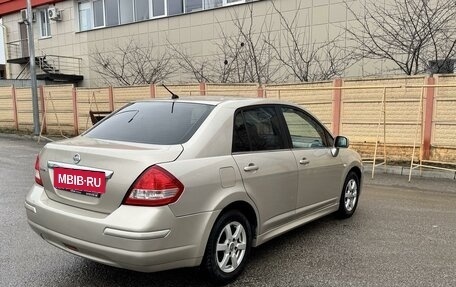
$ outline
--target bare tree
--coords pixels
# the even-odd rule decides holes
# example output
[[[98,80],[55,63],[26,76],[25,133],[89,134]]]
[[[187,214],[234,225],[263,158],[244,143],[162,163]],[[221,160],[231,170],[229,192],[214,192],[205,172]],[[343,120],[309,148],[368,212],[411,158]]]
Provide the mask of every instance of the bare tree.
[[[360,56],[373,59],[385,59],[391,61],[399,70],[408,75],[421,73],[429,69],[430,61],[434,61],[434,72],[440,72],[450,59],[455,57],[456,33],[455,25],[456,7],[454,0],[398,0],[384,1],[366,0],[362,6],[363,10],[361,13],[352,9],[349,3],[346,3],[348,9],[354,17],[357,25],[346,29],[351,38],[357,43]]]
[[[225,30],[221,23],[219,23],[219,40],[216,40],[212,43],[217,47],[214,55],[202,58],[193,56],[182,48],[181,46],[168,43],[175,56],[178,60],[178,64],[183,70],[192,74],[194,79],[198,81],[229,83],[243,83],[247,82],[263,84],[275,81],[277,76],[278,66],[275,62],[276,61],[275,54],[271,46],[267,44],[265,40],[270,40],[272,34],[270,28],[271,22],[266,19],[256,24],[252,5],[247,5],[241,16],[237,13],[231,14],[231,23],[234,27],[234,31],[228,34]]]
[[[168,41],[168,47],[174,52],[174,56],[177,60],[177,65],[184,71],[191,74],[196,81],[200,82],[213,82],[211,74],[211,61],[206,57],[202,58],[198,58],[193,56],[180,45],[176,45]]]
[[[242,41],[241,35],[237,33],[231,36],[224,34],[223,29],[219,22],[219,26],[222,40],[215,43],[218,49],[218,53],[219,57],[216,57],[213,62],[213,71],[216,76],[217,74],[218,81],[224,83],[231,82],[242,83],[243,81],[239,75],[242,73],[239,70],[239,59],[244,46],[245,45]]]
[[[309,33],[303,28],[298,27],[297,20],[299,16],[300,4],[294,15],[291,19],[284,16],[273,1],[271,1],[274,10],[279,16],[286,42],[281,45],[277,43],[276,39],[273,41],[265,40],[275,52],[277,57],[281,64],[285,66],[295,78],[302,82],[327,80],[337,76],[341,76],[346,69],[355,62],[352,52],[348,52],[345,48],[338,45],[339,36],[320,43],[312,40]]]
[[[115,45],[113,51],[109,53],[103,53],[96,49],[91,58],[94,63],[91,68],[101,76],[105,84],[110,85],[119,85],[123,86],[147,84],[161,82],[173,73],[174,69],[171,59],[171,55],[167,52],[159,53],[157,49],[149,43],[145,46],[141,46],[135,41],[131,39],[124,43]]]
[[[221,35],[224,40],[223,46],[226,52],[228,51],[226,60],[230,65],[231,79],[237,82],[251,82],[260,84],[274,82],[276,79],[279,68],[276,62],[275,54],[273,48],[266,42],[270,42],[273,36],[271,27],[272,23],[266,14],[261,23],[255,23],[255,17],[252,4],[247,6],[242,15],[235,13],[231,15],[232,21],[236,29],[234,35],[227,35],[221,26]]]

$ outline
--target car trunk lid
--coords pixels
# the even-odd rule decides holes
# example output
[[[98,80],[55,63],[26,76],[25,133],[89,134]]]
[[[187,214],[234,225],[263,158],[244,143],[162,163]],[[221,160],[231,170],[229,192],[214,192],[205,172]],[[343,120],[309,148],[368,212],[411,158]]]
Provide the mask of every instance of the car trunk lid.
[[[95,139],[86,137],[78,137],[55,143],[48,143],[40,154],[40,171],[45,191],[50,199],[73,206],[85,209],[109,214],[121,205],[124,198],[133,183],[143,171],[152,165],[176,160],[183,151],[182,145],[153,145]],[[77,183],[72,178],[80,174],[80,182],[85,182],[84,187],[76,188],[68,183]],[[65,185],[72,188],[62,188],[61,179],[69,181]],[[87,191],[87,182],[90,178],[89,185],[91,191]],[[100,178],[96,177],[104,177],[102,183]],[[105,187],[101,186],[105,180]],[[92,175],[96,178],[91,179]]]

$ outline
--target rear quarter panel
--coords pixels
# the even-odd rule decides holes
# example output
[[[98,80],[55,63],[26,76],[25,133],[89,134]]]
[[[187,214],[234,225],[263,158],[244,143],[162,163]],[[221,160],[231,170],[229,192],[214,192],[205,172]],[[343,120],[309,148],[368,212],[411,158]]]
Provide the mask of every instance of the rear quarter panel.
[[[184,191],[178,201],[170,205],[172,212],[177,216],[183,216],[197,213],[208,212],[222,209],[234,201],[244,201],[250,204],[254,207],[253,203],[247,195],[238,169],[231,155],[226,156],[181,160],[160,165],[171,173],[183,183],[184,187]],[[222,184],[223,178],[227,176],[225,172],[227,170],[231,171],[230,180]]]

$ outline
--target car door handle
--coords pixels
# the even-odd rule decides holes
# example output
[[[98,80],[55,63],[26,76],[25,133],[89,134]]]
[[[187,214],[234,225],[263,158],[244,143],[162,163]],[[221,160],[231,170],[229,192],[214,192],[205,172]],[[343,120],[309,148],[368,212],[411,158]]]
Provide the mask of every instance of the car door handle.
[[[255,171],[259,169],[259,167],[252,163],[251,162],[248,166],[244,167],[244,171],[248,172],[251,171]]]
[[[303,158],[298,162],[302,165],[306,165],[310,163],[310,161],[305,158]]]

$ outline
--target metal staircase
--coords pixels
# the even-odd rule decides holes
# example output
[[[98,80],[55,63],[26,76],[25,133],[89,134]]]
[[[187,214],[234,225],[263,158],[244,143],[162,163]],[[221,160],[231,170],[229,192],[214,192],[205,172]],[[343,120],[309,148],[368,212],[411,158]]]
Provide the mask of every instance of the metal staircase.
[[[44,80],[50,82],[73,83],[77,83],[83,80],[80,69],[82,58],[54,55],[47,55],[43,52],[42,55],[35,57],[35,62],[37,70],[37,80]],[[29,62],[30,58],[27,53],[23,53],[22,49],[24,46],[22,40],[7,43],[10,58],[6,59],[8,63],[20,64],[22,67],[21,71],[17,75],[16,79],[25,79],[30,76],[30,68]]]
[[[35,57],[35,63],[43,72],[48,73],[57,73],[60,71],[54,67],[46,60],[46,56]]]
[[[55,82],[66,82],[77,83],[83,80],[83,77],[80,73],[80,58],[52,55],[44,55],[35,58],[36,65],[43,73],[37,74],[37,79]]]

